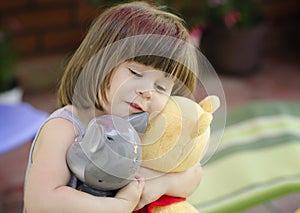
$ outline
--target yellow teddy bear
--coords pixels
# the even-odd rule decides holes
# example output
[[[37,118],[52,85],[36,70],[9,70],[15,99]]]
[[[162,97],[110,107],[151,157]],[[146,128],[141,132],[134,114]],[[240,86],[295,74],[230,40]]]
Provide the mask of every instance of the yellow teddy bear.
[[[199,104],[187,98],[179,96],[172,96],[163,111],[153,119],[149,121],[148,127],[141,139],[142,143],[142,166],[151,169],[162,172],[181,172],[189,168],[199,162],[203,156],[208,145],[210,133],[210,126],[212,119],[212,113],[220,106],[220,102],[218,96],[209,96],[202,100]],[[170,204],[169,198],[173,199],[172,197],[164,196],[158,201],[158,205],[150,205],[152,213],[189,213],[198,212],[194,207],[183,199]]]

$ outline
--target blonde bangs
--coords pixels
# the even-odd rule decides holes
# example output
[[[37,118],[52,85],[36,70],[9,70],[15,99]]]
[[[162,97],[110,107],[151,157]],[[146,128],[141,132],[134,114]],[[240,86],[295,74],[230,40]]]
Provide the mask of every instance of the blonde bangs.
[[[197,72],[195,67],[194,66],[195,70],[193,71],[190,69],[185,65],[179,62],[172,59],[158,56],[152,56],[149,55],[145,56],[140,56],[129,60],[129,61],[133,61],[144,64],[144,65],[151,66],[156,69],[161,70],[168,74],[168,76],[169,76],[174,79],[175,83],[174,89],[173,90],[172,95],[176,95],[189,96],[194,92],[196,85]]]

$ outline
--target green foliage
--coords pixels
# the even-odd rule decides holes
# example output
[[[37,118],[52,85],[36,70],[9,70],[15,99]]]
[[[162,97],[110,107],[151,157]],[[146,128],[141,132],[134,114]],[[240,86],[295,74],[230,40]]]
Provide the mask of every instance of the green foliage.
[[[9,30],[0,28],[0,92],[10,88],[14,82],[15,78],[15,72],[14,68],[16,57],[16,52],[12,44],[12,38],[11,33]]]
[[[244,28],[249,27],[255,25],[260,22],[261,22],[262,18],[261,11],[260,12],[259,2],[256,0],[203,0],[203,7],[206,14],[205,17],[206,21],[209,26],[229,29],[234,28]]]

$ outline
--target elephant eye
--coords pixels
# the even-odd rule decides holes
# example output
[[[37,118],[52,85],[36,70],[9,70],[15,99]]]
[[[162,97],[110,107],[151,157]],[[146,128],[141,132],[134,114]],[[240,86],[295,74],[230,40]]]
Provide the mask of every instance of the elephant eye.
[[[98,182],[101,183],[102,181],[103,180],[99,179]]]
[[[109,141],[113,141],[115,140],[111,137],[107,136],[107,138]]]

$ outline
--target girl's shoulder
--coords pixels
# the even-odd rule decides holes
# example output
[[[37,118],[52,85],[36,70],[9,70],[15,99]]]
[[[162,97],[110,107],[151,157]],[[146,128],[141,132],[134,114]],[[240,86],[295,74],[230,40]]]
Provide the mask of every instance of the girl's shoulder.
[[[51,120],[53,120],[59,118],[66,120],[70,122],[75,126],[78,131],[79,135],[83,135],[85,131],[85,127],[86,128],[82,123],[76,116],[72,111],[72,106],[68,106],[70,105],[63,107],[56,110],[50,114],[50,115],[45,123],[46,123]]]
[[[74,116],[71,114],[73,114],[70,106],[64,106],[66,107],[59,108],[52,112],[49,117],[48,119],[59,118],[63,118],[68,120],[69,119]]]

